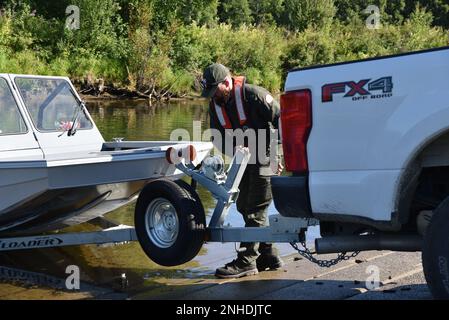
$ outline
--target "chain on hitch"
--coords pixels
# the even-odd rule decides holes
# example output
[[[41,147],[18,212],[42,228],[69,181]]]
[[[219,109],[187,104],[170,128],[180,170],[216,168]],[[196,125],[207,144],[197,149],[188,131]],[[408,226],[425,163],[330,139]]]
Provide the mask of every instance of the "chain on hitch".
[[[327,260],[320,260],[313,257],[314,252],[313,254],[307,247],[305,242],[304,240],[301,244],[301,246],[305,249],[300,249],[297,243],[293,242],[290,243],[291,245],[300,255],[313,263],[317,264],[318,266],[328,268],[333,266],[337,264],[342,261],[348,260],[357,256],[360,252],[361,251],[357,251],[350,254],[346,254],[346,252],[339,253],[337,257],[333,259]]]

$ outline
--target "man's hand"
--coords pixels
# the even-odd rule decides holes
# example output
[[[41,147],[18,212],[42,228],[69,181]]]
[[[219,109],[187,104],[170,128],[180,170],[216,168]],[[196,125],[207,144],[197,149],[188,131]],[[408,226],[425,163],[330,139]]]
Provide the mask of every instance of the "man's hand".
[[[280,175],[283,171],[284,167],[280,161],[278,164],[278,168],[276,173],[278,174],[276,175]]]

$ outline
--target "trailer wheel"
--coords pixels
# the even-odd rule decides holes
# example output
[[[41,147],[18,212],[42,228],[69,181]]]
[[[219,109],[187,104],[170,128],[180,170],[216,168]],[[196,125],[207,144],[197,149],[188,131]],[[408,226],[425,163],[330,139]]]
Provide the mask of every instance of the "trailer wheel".
[[[142,191],[137,201],[135,209],[135,227],[138,240],[142,248],[148,257],[153,261],[162,266],[176,266],[187,262],[194,258],[200,250],[204,242],[205,234],[205,215],[203,207],[197,195],[192,195],[193,190],[187,190],[176,183],[168,180],[157,180],[147,185]]]
[[[189,193],[194,200],[201,204],[201,200],[200,200],[199,196],[194,187],[193,187],[188,183],[183,180],[180,179],[175,181],[176,184]]]
[[[422,256],[423,267],[426,280],[433,297],[437,299],[449,299],[449,196],[435,209],[430,223],[424,235],[424,242]]]

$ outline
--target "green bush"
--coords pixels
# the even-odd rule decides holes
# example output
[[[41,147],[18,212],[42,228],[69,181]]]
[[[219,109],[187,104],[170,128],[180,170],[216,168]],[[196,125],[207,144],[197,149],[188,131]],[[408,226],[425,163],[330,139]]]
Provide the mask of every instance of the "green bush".
[[[353,60],[436,47],[447,45],[449,41],[449,34],[440,27],[431,27],[431,14],[418,7],[407,21],[402,25],[397,26],[384,24],[378,29],[368,29],[362,19],[354,19],[347,24],[339,22],[334,23],[331,30],[319,30],[315,28],[309,28],[300,33],[291,34],[288,41],[288,48],[284,57],[284,70],[296,67]]]
[[[288,70],[292,68],[372,57],[447,45],[449,41],[447,12],[449,7],[443,0],[420,1],[350,0],[248,0],[242,1],[192,0],[187,3],[182,0],[167,1],[163,0],[65,0],[54,7],[43,0],[9,0],[0,12],[0,72],[53,75],[67,75],[78,81],[94,83],[101,78],[106,84],[125,88],[154,96],[183,96],[199,90],[198,81],[204,68],[211,63],[219,62],[228,66],[235,75],[245,75],[250,83],[263,86],[274,93],[279,92]],[[81,29],[72,31],[65,29],[65,6],[70,3],[81,7]],[[368,29],[364,22],[367,17],[363,10],[369,4],[377,4],[380,9],[382,27],[375,30]]]
[[[236,75],[246,75],[249,81],[265,86],[269,89],[278,91],[280,82],[273,74],[280,74],[281,68],[281,59],[286,42],[280,29],[273,27],[260,28],[242,25],[236,29],[227,24],[221,24],[213,28],[193,24],[188,26],[182,26],[176,34],[170,56],[173,68],[187,70],[192,76],[199,75],[206,66],[213,62],[219,62],[229,67]]]

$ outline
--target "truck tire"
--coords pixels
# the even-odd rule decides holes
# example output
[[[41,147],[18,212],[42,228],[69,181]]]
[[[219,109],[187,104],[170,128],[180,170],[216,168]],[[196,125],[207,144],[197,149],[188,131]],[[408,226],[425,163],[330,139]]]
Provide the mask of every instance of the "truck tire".
[[[205,236],[205,227],[206,223],[204,209],[198,197],[193,189],[189,190],[184,189],[183,186],[168,180],[158,180],[148,184],[142,191],[137,201],[135,209],[135,227],[138,240],[143,250],[150,259],[156,263],[163,266],[176,266],[187,262],[193,259],[199,252],[204,242]]]
[[[434,298],[439,299],[449,299],[449,196],[436,208],[424,236],[424,240],[422,258],[424,273],[429,288]]]

